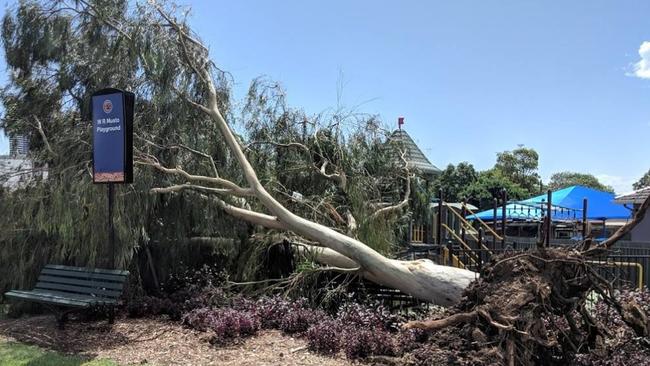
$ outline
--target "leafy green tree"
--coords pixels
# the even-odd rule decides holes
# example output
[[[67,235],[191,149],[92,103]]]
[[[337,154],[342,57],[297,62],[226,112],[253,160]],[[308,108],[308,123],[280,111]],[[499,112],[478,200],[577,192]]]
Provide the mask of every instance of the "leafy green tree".
[[[488,209],[493,207],[493,198],[501,198],[501,193],[504,188],[507,192],[508,200],[518,200],[528,198],[528,191],[524,189],[516,183],[512,182],[509,178],[503,174],[501,170],[491,169],[492,170],[483,171],[478,174],[478,179],[461,191],[461,195],[467,197],[469,202],[477,206],[481,209]]]
[[[497,160],[494,169],[500,171],[503,176],[523,189],[530,195],[536,194],[540,192],[540,178],[538,171],[539,155],[534,149],[521,146],[511,151],[505,151],[497,154]]]
[[[548,189],[557,190],[576,185],[583,186],[603,191],[614,192],[614,189],[610,186],[602,184],[596,177],[591,174],[565,171],[553,174],[550,178],[548,185]]]
[[[633,184],[633,189],[637,190],[646,187],[650,186],[650,170],[644,174],[638,181]]]
[[[467,162],[461,162],[456,166],[449,164],[436,179],[433,184],[436,193],[441,188],[443,191],[445,201],[454,202],[460,202],[463,198],[462,194],[464,190],[478,179],[479,173],[474,169],[473,165]]]

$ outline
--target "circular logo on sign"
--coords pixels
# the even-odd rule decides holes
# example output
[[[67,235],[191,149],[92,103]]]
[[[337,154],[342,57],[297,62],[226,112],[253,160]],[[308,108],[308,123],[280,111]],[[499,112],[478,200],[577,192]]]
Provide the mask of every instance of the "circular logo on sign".
[[[103,111],[108,114],[109,113],[112,111],[113,107],[112,102],[108,99],[103,102]]]

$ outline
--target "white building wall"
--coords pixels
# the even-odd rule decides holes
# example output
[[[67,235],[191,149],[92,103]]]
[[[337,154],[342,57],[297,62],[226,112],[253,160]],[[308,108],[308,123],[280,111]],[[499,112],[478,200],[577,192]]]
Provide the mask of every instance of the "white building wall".
[[[22,158],[5,156],[0,156],[0,185],[6,188],[13,189],[17,188],[28,183],[36,177],[40,176],[47,179],[47,169],[40,169],[36,171],[33,168],[31,160]]]

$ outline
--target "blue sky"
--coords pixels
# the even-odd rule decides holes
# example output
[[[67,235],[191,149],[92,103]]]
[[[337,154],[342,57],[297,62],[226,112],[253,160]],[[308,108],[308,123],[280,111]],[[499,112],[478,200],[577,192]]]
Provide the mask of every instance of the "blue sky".
[[[185,1],[193,8],[192,23],[201,37],[210,47],[213,59],[234,76],[236,95],[241,97],[253,78],[263,75],[280,82],[286,90],[291,104],[314,114],[336,106],[338,85],[342,84],[342,104],[366,112],[379,114],[386,123],[394,125],[398,116],[406,117],[405,127],[436,166],[469,161],[478,169],[491,168],[497,152],[516,148],[519,143],[536,149],[540,155],[540,173],[545,180],[554,172],[568,170],[592,173],[621,192],[631,189],[631,184],[650,168],[650,54],[650,44],[643,50],[642,43],[650,40],[649,1],[369,1],[260,1]],[[641,60],[640,49],[649,62]],[[7,148],[0,141],[0,153]]]

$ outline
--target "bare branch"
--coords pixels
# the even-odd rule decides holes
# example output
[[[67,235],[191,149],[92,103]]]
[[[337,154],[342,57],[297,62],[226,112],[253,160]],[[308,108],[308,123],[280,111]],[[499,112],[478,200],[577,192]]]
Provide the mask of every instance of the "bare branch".
[[[176,168],[169,168],[165,167],[155,160],[140,160],[135,162],[138,164],[151,166],[167,174],[179,175],[191,181],[199,181],[213,183],[227,188],[225,192],[241,197],[250,196],[254,195],[254,192],[250,189],[241,187],[231,181],[217,177],[211,177],[199,175],[193,175],[178,167]]]
[[[281,222],[276,217],[238,207],[230,204],[216,197],[198,193],[198,195],[203,198],[211,200],[227,213],[234,217],[239,218],[258,225],[273,229],[283,230],[287,230],[287,227]],[[204,187],[188,184],[184,184],[161,188],[154,188],[149,191],[152,193],[179,193],[185,190],[192,190],[219,193],[208,187]]]
[[[149,0],[149,2],[168,23],[170,25],[181,35],[187,40],[203,50],[207,53],[208,49],[199,41],[192,37],[174,20],[171,17],[168,13],[164,11],[160,5],[154,0]]]
[[[336,173],[326,173],[327,166],[330,165],[329,159],[322,154],[322,150],[318,144],[320,152],[315,152],[305,145],[297,142],[281,143],[270,141],[255,141],[246,145],[244,149],[249,149],[251,145],[266,144],[273,145],[279,147],[296,147],[302,150],[309,155],[310,161],[311,159],[311,154],[314,153],[324,160],[323,165],[319,168],[315,162],[311,162],[311,166],[314,170],[316,172],[326,178],[334,181],[344,192],[347,187],[347,178],[345,173],[342,169],[334,168],[339,171]],[[317,141],[317,137],[315,137],[315,141]]]
[[[36,127],[40,135],[43,140],[47,150],[54,156],[59,156],[53,150],[45,133],[41,122],[39,118],[35,115],[33,115],[34,118],[37,124]]]
[[[400,157],[404,164],[403,169],[406,173],[406,191],[404,195],[404,199],[398,203],[394,205],[381,208],[372,214],[369,218],[369,220],[373,220],[380,216],[385,215],[391,212],[400,210],[407,206],[410,197],[411,189],[411,176],[408,169],[408,164],[405,158],[405,153],[403,150]]]
[[[185,189],[189,189],[206,192],[207,193],[212,193],[224,195],[230,195],[232,190],[220,188],[215,188],[195,185],[188,183],[184,183],[186,184],[174,185],[165,187],[157,188],[152,188],[150,191],[153,193],[170,193],[179,192]]]
[[[208,154],[194,149],[184,145],[180,144],[173,146],[170,148],[178,147],[186,150],[191,152],[195,154],[206,158],[209,160],[214,173],[215,177],[219,178],[219,174],[216,165],[212,156]]]
[[[95,7],[91,5],[91,4],[84,0],[79,0],[79,3],[83,4],[87,8],[91,10],[92,12],[80,10],[75,7],[70,6],[69,9],[78,13],[79,14],[85,14],[91,16],[96,19],[104,23],[113,29],[121,35],[130,41],[132,40],[131,36],[113,19],[106,17],[102,16],[101,12],[96,11]]]

